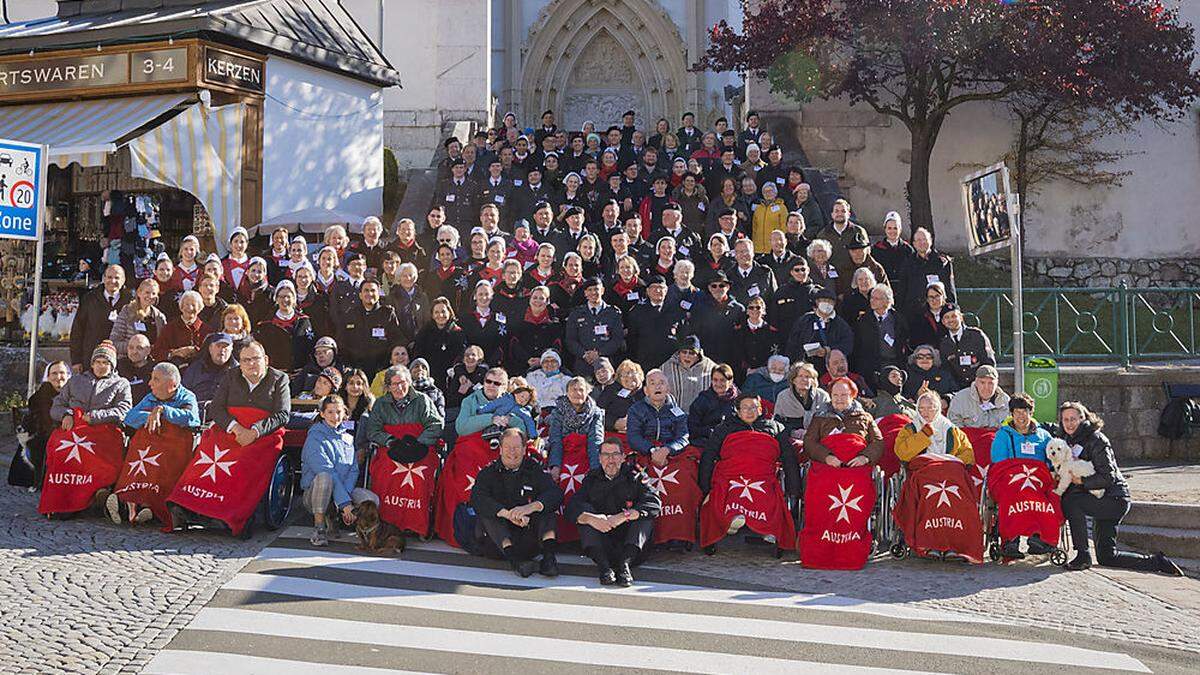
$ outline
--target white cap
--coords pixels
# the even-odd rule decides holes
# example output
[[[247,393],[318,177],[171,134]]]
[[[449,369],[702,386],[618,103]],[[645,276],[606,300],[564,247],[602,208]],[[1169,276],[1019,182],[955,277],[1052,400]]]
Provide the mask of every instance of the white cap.
[[[889,211],[885,216],[883,221],[885,224],[889,221],[893,220],[896,221],[897,225],[901,227],[903,226],[903,221],[901,215],[896,211]]]
[[[248,231],[243,227],[239,226],[232,229],[227,240],[231,241],[236,235],[240,234],[249,239]]]
[[[556,351],[552,349],[546,349],[541,355],[540,360],[552,359],[562,365],[562,359]]]

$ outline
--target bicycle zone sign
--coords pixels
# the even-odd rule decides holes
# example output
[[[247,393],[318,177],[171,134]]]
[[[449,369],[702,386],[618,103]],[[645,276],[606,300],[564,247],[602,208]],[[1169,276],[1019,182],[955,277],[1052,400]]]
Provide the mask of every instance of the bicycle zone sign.
[[[0,238],[36,240],[39,236],[44,189],[46,152],[45,146],[0,139]]]

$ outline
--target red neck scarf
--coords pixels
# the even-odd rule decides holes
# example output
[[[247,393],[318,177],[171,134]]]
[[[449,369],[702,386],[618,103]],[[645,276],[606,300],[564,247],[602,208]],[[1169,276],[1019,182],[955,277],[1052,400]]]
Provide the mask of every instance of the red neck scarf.
[[[638,277],[634,276],[627,282],[619,278],[613,287],[614,291],[622,296],[632,291],[640,289],[641,283]]]
[[[524,317],[524,321],[527,323],[539,325],[549,323],[551,317],[548,306],[540,315],[534,315],[532,308],[527,308]]]

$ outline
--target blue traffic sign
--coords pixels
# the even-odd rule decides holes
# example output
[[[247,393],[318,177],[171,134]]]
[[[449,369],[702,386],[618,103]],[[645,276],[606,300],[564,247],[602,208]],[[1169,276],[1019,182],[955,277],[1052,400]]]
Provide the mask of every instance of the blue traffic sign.
[[[43,194],[47,154],[45,146],[0,139],[0,238],[36,240],[39,236],[42,211],[44,204]]]

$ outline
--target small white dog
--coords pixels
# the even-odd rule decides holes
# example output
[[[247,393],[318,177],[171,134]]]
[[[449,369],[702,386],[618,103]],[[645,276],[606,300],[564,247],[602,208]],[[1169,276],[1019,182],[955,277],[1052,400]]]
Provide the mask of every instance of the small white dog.
[[[1058,482],[1055,492],[1060,495],[1064,493],[1074,477],[1084,478],[1095,474],[1095,468],[1092,462],[1075,458],[1069,445],[1062,439],[1054,438],[1047,444],[1046,453]],[[1090,492],[1098,498],[1103,496],[1104,490],[1091,490]]]

